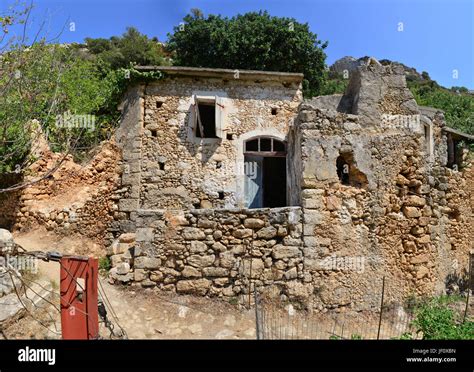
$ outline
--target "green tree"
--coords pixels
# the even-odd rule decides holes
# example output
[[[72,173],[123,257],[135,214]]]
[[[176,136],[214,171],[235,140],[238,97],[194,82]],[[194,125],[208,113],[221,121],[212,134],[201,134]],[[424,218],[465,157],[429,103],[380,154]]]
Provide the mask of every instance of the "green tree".
[[[304,73],[304,94],[309,97],[319,94],[324,83],[325,76],[324,72],[326,56],[324,52],[327,44],[318,40],[317,35],[311,32],[307,23],[302,24],[291,18],[272,17],[266,12],[252,12],[230,18],[213,15],[204,17],[200,11],[194,10],[191,14],[185,15],[183,24],[174,28],[173,34],[169,34],[168,47],[173,54],[173,64],[183,66],[259,70]]]
[[[109,39],[99,38],[85,38],[86,46],[90,53],[98,57],[108,64],[112,69],[125,68],[130,66],[130,64],[145,65],[158,65],[167,64],[163,51],[162,45],[158,42],[156,38],[150,39],[145,35],[140,33],[136,28],[129,27],[123,35],[119,37],[114,36]]]

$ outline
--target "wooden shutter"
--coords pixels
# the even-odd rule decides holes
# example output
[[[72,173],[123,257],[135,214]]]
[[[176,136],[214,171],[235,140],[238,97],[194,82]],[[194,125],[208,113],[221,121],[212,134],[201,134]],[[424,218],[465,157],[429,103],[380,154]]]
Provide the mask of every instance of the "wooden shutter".
[[[216,135],[217,137],[222,139],[224,136],[224,101],[223,97],[216,96],[215,101],[215,117],[216,131]]]

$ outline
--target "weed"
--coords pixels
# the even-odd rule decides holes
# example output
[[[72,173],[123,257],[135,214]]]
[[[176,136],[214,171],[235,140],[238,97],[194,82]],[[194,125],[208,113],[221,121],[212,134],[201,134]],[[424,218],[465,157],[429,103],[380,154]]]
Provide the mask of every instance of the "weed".
[[[470,321],[462,323],[459,315],[452,309],[448,305],[458,299],[445,296],[422,302],[415,310],[415,319],[412,324],[417,328],[417,332],[423,333],[423,339],[474,339],[474,322]]]
[[[108,256],[104,256],[104,257],[99,258],[99,270],[104,271],[109,271],[111,267],[111,262],[109,257]]]
[[[232,297],[229,299],[229,303],[232,305],[238,305],[239,302],[237,297]]]

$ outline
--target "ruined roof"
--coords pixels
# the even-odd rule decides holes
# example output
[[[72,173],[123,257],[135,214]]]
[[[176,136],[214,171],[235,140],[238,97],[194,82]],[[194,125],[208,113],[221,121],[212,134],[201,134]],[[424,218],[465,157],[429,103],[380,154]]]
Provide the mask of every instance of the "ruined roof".
[[[458,138],[466,139],[470,141],[474,141],[474,136],[460,131],[449,127],[443,127],[442,130],[446,132],[448,132],[452,134],[454,138]]]
[[[262,71],[252,70],[230,69],[211,68],[193,67],[171,66],[138,66],[135,68],[139,71],[160,71],[165,73],[168,75],[212,78],[231,79],[236,79],[235,75],[238,70],[238,79],[243,80],[266,81],[289,82],[302,82],[304,75],[300,73]]]

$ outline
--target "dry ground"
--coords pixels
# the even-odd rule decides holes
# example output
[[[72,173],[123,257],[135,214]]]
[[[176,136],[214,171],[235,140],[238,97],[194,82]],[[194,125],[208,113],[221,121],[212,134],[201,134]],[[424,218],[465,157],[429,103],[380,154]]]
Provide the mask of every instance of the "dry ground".
[[[255,314],[253,310],[239,310],[236,306],[220,301],[188,296],[178,296],[154,290],[133,290],[112,286],[105,279],[101,279],[102,287],[115,311],[120,324],[126,331],[128,338],[133,339],[240,339],[255,338]],[[50,305],[34,312],[35,320],[30,316],[26,316],[4,331],[5,338],[59,338],[60,326],[59,302],[58,296],[54,296],[56,307]],[[101,326],[101,337],[110,338],[110,332]],[[119,329],[110,311],[108,316],[114,323],[114,330]]]

